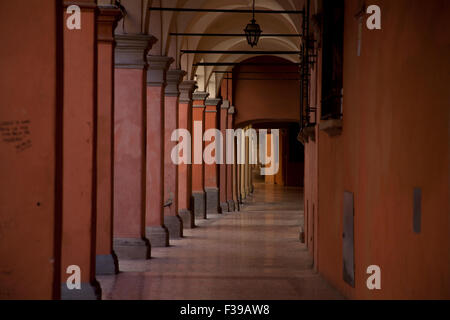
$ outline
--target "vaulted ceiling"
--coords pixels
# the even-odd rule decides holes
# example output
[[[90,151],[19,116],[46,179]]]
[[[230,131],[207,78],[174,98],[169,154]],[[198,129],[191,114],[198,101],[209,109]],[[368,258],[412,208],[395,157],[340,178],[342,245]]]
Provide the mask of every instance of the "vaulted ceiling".
[[[180,49],[197,50],[252,50],[247,41],[244,37],[200,37],[171,36],[170,32],[187,33],[243,33],[244,28],[251,20],[251,14],[245,13],[178,12],[148,10],[152,7],[178,8],[215,9],[252,9],[252,0],[121,0],[128,13],[124,23],[119,25],[117,33],[144,33],[153,35],[160,41],[152,48],[150,55],[167,55],[173,57],[176,61],[170,68],[187,70],[187,79],[194,79],[198,81],[201,89],[205,90],[210,86],[214,85],[218,86],[224,74],[217,74],[218,79],[214,78],[214,70],[229,71],[233,66],[194,67],[193,64],[199,62],[240,62],[255,55],[205,54],[181,54]],[[256,14],[256,19],[264,33],[273,34],[301,34],[302,17],[300,14],[261,14]],[[257,46],[253,50],[282,51],[299,51],[301,38],[291,37],[262,37]],[[303,10],[305,0],[256,0],[256,9],[269,10]],[[292,55],[279,55],[292,62],[298,62],[299,56]],[[318,0],[311,0],[312,11],[317,10]]]

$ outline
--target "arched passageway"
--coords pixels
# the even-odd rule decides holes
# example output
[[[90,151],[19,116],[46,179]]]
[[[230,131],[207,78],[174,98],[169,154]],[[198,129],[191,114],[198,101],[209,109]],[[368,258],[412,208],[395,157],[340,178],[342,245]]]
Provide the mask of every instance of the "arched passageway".
[[[450,233],[448,192],[449,38],[442,33],[449,29],[449,0],[412,1],[408,0],[256,0],[255,11],[250,0],[26,0],[1,0],[0,5],[0,243],[0,299],[111,299],[120,298],[285,299],[318,298],[389,299],[450,298]],[[263,31],[255,47],[255,33],[243,33],[253,15]]]

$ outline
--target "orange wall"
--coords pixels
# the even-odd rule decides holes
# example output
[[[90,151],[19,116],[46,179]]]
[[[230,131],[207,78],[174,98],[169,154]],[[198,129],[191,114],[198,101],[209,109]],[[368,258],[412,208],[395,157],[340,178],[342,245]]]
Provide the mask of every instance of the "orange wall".
[[[298,78],[298,74],[287,74],[283,72],[293,72],[298,71],[298,66],[294,65],[288,66],[250,66],[237,66],[233,71],[233,85],[234,105],[237,109],[235,124],[238,127],[244,126],[250,122],[257,120],[286,120],[294,122],[299,121],[300,114],[299,109],[299,81],[274,80],[242,80],[242,78],[274,78],[278,79],[287,78]],[[289,63],[289,61],[276,57],[256,57],[244,61],[244,62],[257,63],[261,62],[266,63],[270,62],[279,63]],[[259,73],[255,74],[243,73],[242,72],[256,72],[281,72],[279,73]]]
[[[319,216],[318,243],[319,247],[318,258],[319,271],[349,298],[450,298],[450,235],[448,189],[449,178],[448,161],[448,129],[450,93],[448,89],[449,75],[450,40],[445,34],[449,28],[450,3],[446,0],[422,2],[406,0],[388,1],[374,0],[370,4],[378,4],[382,11],[382,31],[371,31],[364,27],[361,58],[356,56],[358,25],[354,17],[359,0],[347,0],[346,7],[344,49],[344,125],[342,136],[331,138],[322,131],[318,137],[318,181],[311,172],[306,177],[309,198],[314,196],[314,184],[318,185]],[[352,289],[342,279],[342,212],[344,191],[355,192],[355,242],[356,288]],[[422,187],[422,233],[413,233],[413,187]],[[369,291],[366,286],[366,268],[373,264],[381,266],[382,275],[382,291]],[[314,143],[306,148],[308,173],[315,162]]]
[[[56,26],[56,16],[55,1],[27,0],[29,1],[0,1],[0,40],[2,44],[0,48],[0,203],[0,299],[50,299],[57,294],[53,289],[54,276],[58,274],[58,258],[55,254],[54,242],[55,238],[55,199],[55,120],[57,105],[57,64],[56,54],[57,40],[56,30],[63,26]],[[10,135],[14,131],[20,133],[19,141],[10,141],[11,136],[6,135],[9,129]]]

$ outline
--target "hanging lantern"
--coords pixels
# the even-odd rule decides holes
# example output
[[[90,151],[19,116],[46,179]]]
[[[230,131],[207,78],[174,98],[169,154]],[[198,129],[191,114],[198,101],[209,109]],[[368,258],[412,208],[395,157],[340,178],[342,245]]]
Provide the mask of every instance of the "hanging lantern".
[[[257,45],[262,31],[260,27],[256,22],[255,17],[255,0],[253,0],[253,17],[250,24],[248,24],[244,31],[247,39],[248,44],[253,48],[253,47]]]

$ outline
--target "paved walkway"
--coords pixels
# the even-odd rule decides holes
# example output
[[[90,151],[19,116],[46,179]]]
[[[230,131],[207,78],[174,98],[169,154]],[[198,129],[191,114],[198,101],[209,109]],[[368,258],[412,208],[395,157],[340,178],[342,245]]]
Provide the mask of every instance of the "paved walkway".
[[[198,228],[185,231],[185,238],[177,241],[171,240],[171,248],[152,248],[153,259],[146,261],[120,261],[120,268],[122,272],[117,276],[98,277],[103,289],[103,299],[188,300],[285,300],[310,299],[341,299],[342,297],[317,274],[312,271],[312,261],[303,244],[299,243],[299,226],[303,219],[302,196],[301,189],[257,184],[254,195],[248,198],[241,212],[213,216],[207,220],[198,222]]]

